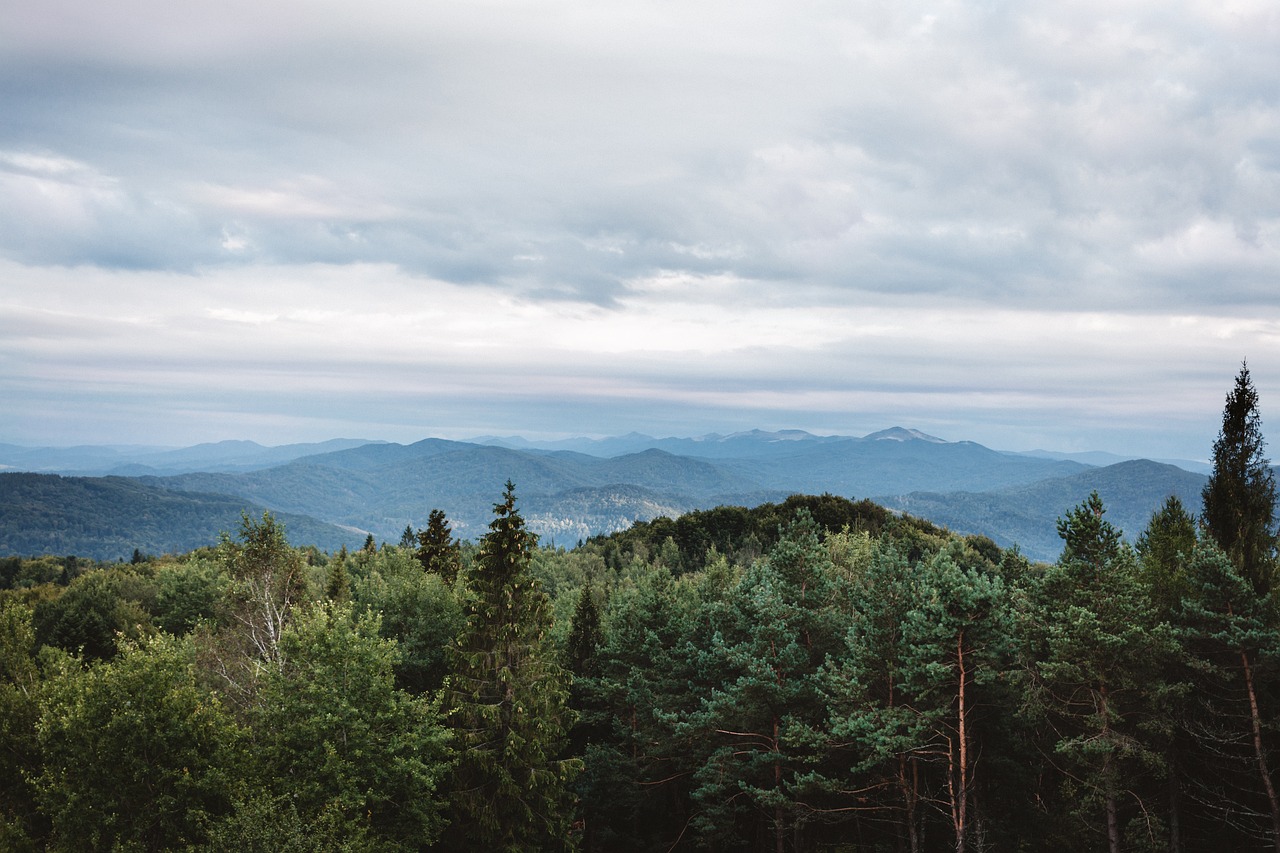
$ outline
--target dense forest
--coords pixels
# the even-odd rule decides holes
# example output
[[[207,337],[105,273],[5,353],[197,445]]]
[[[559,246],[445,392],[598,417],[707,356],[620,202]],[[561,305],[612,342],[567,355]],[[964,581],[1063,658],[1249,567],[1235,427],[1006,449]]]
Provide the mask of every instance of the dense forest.
[[[1256,393],[1244,366],[1228,396],[1201,507],[1170,496],[1130,547],[1095,494],[1057,520],[1062,555],[1048,564],[865,501],[804,495],[750,509],[727,506],[644,523],[567,549],[542,546],[527,528],[512,483],[500,494],[486,535],[460,543],[440,510],[393,543],[332,552],[290,546],[276,517],[244,517],[238,533],[209,548],[112,564],[66,557],[0,558],[0,850],[487,851],[1082,851],[1280,850],[1280,799],[1273,770],[1280,757],[1280,625],[1274,478],[1265,456]]]

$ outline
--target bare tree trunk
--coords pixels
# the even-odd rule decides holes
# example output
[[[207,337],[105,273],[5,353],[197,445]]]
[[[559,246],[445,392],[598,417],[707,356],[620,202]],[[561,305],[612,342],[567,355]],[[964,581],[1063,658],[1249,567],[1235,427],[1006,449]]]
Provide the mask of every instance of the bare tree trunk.
[[[774,822],[775,826],[775,847],[776,853],[785,853],[785,813],[783,807],[780,803],[775,808]],[[774,775],[775,791],[781,790],[782,769],[780,760],[776,758],[774,766]],[[776,755],[779,749],[779,718],[773,717],[773,747]]]
[[[1250,708],[1253,739],[1255,756],[1262,783],[1268,799],[1272,820],[1272,842],[1275,849],[1280,852],[1280,802],[1271,779],[1266,754],[1262,740],[1260,714],[1251,668],[1247,652],[1241,648],[1240,652]]]
[[[899,756],[899,782],[904,802],[905,822],[907,831],[908,847],[910,853],[919,853],[919,841],[916,822],[916,804],[917,794],[915,778],[909,779],[907,769],[908,757],[904,754]]]
[[[955,821],[956,853],[965,853],[967,841],[967,796],[969,784],[968,761],[968,738],[966,693],[967,673],[965,669],[964,646],[964,633],[961,629],[957,642],[957,656],[959,675],[958,704],[958,789],[956,793]]]
[[[1179,760],[1176,737],[1171,745],[1169,755],[1169,853],[1183,853],[1183,846],[1181,834],[1181,800],[1180,793]]]
[[[1109,751],[1104,758],[1101,776],[1102,783],[1105,787],[1105,805],[1108,841],[1110,853],[1121,853],[1121,837],[1119,825],[1115,780],[1113,778],[1113,754]],[[1101,732],[1104,738],[1109,738],[1110,732],[1108,691],[1105,684],[1099,684],[1099,714],[1102,724]]]

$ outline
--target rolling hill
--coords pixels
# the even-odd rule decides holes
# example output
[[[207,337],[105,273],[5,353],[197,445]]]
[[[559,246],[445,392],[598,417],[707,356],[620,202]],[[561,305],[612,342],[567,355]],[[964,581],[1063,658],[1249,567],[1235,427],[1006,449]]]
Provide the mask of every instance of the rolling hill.
[[[48,500],[5,496],[20,481],[0,479],[0,500],[19,508],[0,518],[0,549],[31,554],[39,541],[60,552],[72,546],[83,555],[133,548],[171,550],[181,541],[207,545],[222,530],[235,528],[242,507],[256,514],[264,507],[282,515],[292,541],[334,547],[372,534],[382,541],[397,541],[406,526],[421,527],[432,508],[444,509],[457,536],[473,540],[484,533],[504,483],[513,480],[531,529],[564,545],[643,520],[726,504],[753,506],[797,493],[866,497],[964,533],[981,533],[1006,546],[1016,542],[1032,558],[1050,560],[1059,552],[1055,520],[1097,488],[1109,508],[1111,520],[1134,537],[1170,493],[1196,512],[1205,475],[1143,459],[1094,468],[1077,460],[996,451],[972,442],[951,442],[897,427],[859,438],[756,431],[691,439],[652,439],[634,434],[616,439],[567,441],[538,446],[509,438],[467,442],[431,438],[407,445],[347,440],[275,449],[235,441],[165,453],[170,464],[212,458],[212,470],[99,480],[76,489],[63,482],[64,497],[52,499],[53,485],[42,486]],[[77,538],[52,533],[44,540],[32,537],[41,525],[97,531]],[[109,449],[79,448],[69,458],[78,461],[110,457]],[[109,489],[117,495],[110,507],[85,497]],[[18,452],[0,447],[0,459],[17,458]],[[148,503],[167,507],[158,517],[147,509]],[[285,461],[264,467],[273,455]]]
[[[265,508],[232,496],[169,490],[123,477],[85,478],[26,473],[0,473],[0,555],[72,554],[103,560],[129,559],[135,549],[149,554],[182,553],[218,542],[223,531],[234,534],[240,529],[242,511],[258,518]],[[314,544],[328,550],[361,544],[365,534],[294,514],[279,513],[293,544]]]

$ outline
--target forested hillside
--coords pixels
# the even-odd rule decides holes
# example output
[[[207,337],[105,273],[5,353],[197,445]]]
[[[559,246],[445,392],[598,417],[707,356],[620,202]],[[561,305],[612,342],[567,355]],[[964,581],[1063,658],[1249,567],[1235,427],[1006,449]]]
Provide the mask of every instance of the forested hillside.
[[[286,520],[294,544],[315,544],[326,550],[359,544],[368,533],[390,542],[436,507],[445,510],[460,538],[475,539],[486,530],[493,486],[509,477],[520,483],[526,521],[548,543],[569,544],[644,521],[727,505],[750,507],[800,493],[869,497],[886,506],[931,519],[958,532],[986,535],[1005,548],[1016,543],[1032,559],[1053,560],[1059,548],[1054,519],[1097,490],[1126,529],[1137,530],[1170,493],[1189,501],[1203,485],[1204,477],[1167,464],[1125,462],[1104,467],[998,452],[971,442],[947,442],[910,429],[893,428],[858,438],[784,431],[658,440],[636,435],[598,442],[564,442],[593,452],[427,439],[409,445],[340,441],[266,449],[250,442],[229,442],[161,452],[109,448],[7,449],[0,460],[84,465],[97,460],[144,459],[172,466],[205,463],[208,469],[167,476],[137,476],[127,489],[119,478],[43,480],[41,507],[29,501],[28,481],[0,477],[0,540],[12,554],[75,553],[105,559],[141,550],[175,552],[214,542],[219,531],[232,529],[241,508],[256,516],[264,507]],[[83,495],[113,491],[110,503],[100,508]],[[157,494],[161,490],[193,494],[189,504]],[[151,509],[165,503],[171,508],[159,515]]]
[[[78,555],[107,560],[128,559],[135,550],[151,554],[181,553],[216,543],[223,533],[236,531],[243,511],[260,517],[264,507],[230,495],[175,491],[156,487],[135,479],[120,477],[85,478],[23,473],[0,473],[0,555]],[[290,513],[280,513],[279,518],[287,524],[295,541],[334,551],[345,543],[359,544],[366,534]]]
[[[439,509],[395,543],[329,551],[292,548],[274,516],[242,517],[236,536],[187,553],[100,564],[76,558],[0,558],[0,849],[15,850],[726,851],[1167,851],[1280,850],[1280,804],[1274,773],[1280,750],[1280,619],[1274,475],[1264,456],[1256,394],[1243,368],[1225,408],[1211,473],[1194,505],[1170,495],[1127,542],[1097,492],[1057,516],[1058,558],[1037,563],[980,535],[960,536],[914,516],[828,494],[655,518],[568,549],[537,541],[511,483],[492,501],[485,535],[463,544]]]

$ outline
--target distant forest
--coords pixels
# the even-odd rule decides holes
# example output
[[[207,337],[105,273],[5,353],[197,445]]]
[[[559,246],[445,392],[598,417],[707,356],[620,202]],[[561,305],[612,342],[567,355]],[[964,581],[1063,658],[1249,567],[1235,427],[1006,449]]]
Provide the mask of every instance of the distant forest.
[[[237,534],[189,552],[106,563],[69,556],[0,558],[0,849],[8,851],[696,851],[919,853],[923,851],[1280,851],[1280,616],[1274,474],[1265,456],[1257,394],[1245,366],[1228,395],[1200,507],[1170,496],[1130,546],[1095,493],[1056,520],[1062,549],[1056,562],[1035,562],[982,536],[962,536],[868,501],[801,495],[751,508],[723,507],[658,518],[568,549],[541,544],[526,525],[513,483],[497,493],[487,533],[463,543],[438,509],[395,542],[332,551],[292,547],[277,516],[244,515]]]

